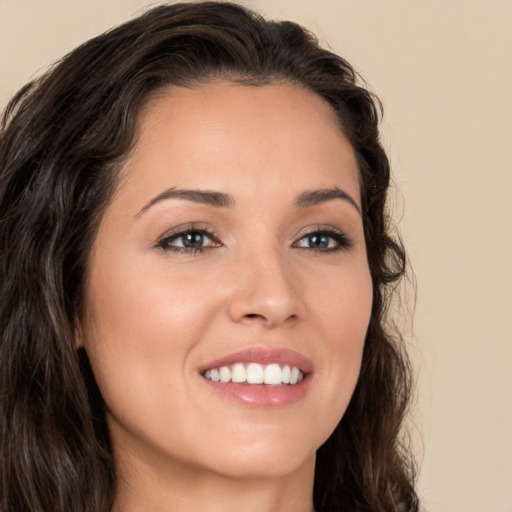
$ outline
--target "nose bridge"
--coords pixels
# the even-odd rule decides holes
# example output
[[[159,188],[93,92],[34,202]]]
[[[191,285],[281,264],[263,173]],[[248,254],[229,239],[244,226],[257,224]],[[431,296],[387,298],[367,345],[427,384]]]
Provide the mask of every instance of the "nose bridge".
[[[268,242],[260,245],[257,250],[243,250],[239,257],[238,271],[233,274],[234,283],[233,294],[230,305],[230,315],[234,321],[259,322],[268,327],[272,327],[291,320],[298,319],[303,313],[303,304],[297,288],[298,284],[291,265],[286,261],[286,257],[276,244]]]

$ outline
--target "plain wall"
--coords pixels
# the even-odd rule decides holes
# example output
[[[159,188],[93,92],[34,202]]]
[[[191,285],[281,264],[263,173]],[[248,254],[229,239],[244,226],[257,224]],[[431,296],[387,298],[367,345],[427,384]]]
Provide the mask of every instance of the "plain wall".
[[[512,212],[512,0],[255,0],[244,2],[271,17],[294,19],[307,26],[356,66],[385,105],[384,141],[392,160],[395,181],[400,191],[394,207],[417,278],[417,305],[411,351],[419,374],[417,403],[413,418],[421,431],[422,441],[416,440],[416,449],[422,460],[418,490],[428,512],[512,512]],[[30,77],[86,39],[128,18],[148,4],[145,0],[0,0],[0,108]]]

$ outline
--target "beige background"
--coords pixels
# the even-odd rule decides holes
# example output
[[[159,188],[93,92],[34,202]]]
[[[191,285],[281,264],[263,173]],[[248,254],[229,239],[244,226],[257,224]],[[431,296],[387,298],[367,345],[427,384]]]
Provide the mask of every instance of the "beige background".
[[[272,17],[295,19],[309,27],[357,67],[385,103],[384,140],[394,164],[395,180],[400,191],[393,210],[401,225],[417,279],[418,291],[412,351],[419,373],[419,396],[414,418],[422,433],[423,442],[416,442],[416,450],[423,455],[419,491],[428,512],[512,512],[512,198],[512,0],[254,0],[245,3]],[[148,4],[147,0],[0,0],[0,106],[4,107],[9,97],[30,77],[82,41],[122,21]]]

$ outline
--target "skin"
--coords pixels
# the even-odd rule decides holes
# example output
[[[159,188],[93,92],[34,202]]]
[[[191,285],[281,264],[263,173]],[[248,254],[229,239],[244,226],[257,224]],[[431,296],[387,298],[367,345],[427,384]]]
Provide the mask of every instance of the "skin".
[[[361,215],[358,171],[354,153],[330,107],[313,93],[290,85],[242,86],[224,81],[189,89],[177,88],[161,92],[143,108],[136,143],[124,166],[121,183],[102,220],[91,255],[80,343],[85,347],[105,403],[119,480],[114,509],[120,511],[311,511],[315,451],[327,439],[343,415],[356,385],[371,307],[372,285],[367,262]],[[300,401],[278,408],[253,407],[234,402],[214,392],[201,375],[198,368],[220,357],[251,347],[291,349],[310,359],[314,368],[307,394]],[[218,207],[183,198],[154,199],[170,188],[217,191],[231,195],[234,204]],[[192,227],[214,232],[214,240],[204,236],[205,247],[201,251],[184,252],[182,237],[170,241],[167,251],[157,244],[172,234]],[[328,236],[328,248],[313,250],[308,234],[322,228],[343,232],[352,245],[337,251],[339,243]],[[300,208],[295,204],[301,193],[337,187],[353,199],[335,198]]]

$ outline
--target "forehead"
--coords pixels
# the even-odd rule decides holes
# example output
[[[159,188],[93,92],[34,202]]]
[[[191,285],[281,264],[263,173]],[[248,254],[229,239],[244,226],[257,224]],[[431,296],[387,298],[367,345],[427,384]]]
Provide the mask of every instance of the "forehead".
[[[245,184],[252,187],[258,182],[263,182],[269,187],[289,187],[299,183],[302,188],[313,188],[338,186],[349,187],[354,195],[359,196],[359,174],[353,150],[343,133],[334,110],[319,96],[307,90],[288,84],[257,86],[240,85],[228,82],[219,82],[192,88],[172,88],[161,90],[146,103],[140,114],[137,138],[122,173],[122,180],[129,182],[139,190],[146,189],[148,194],[157,193],[159,186],[167,185],[179,186],[184,185],[215,189],[223,189]]]

